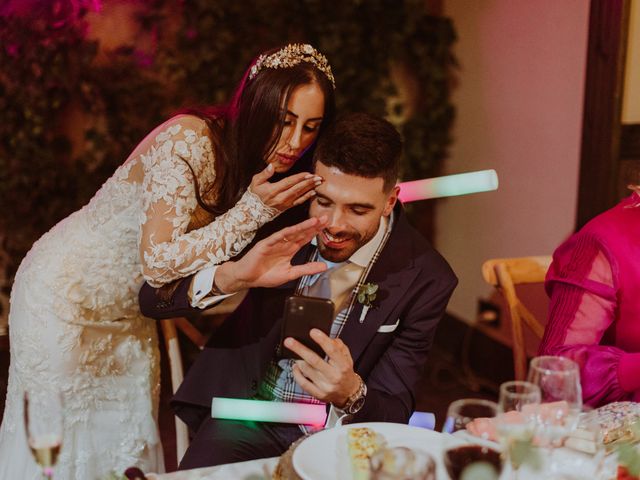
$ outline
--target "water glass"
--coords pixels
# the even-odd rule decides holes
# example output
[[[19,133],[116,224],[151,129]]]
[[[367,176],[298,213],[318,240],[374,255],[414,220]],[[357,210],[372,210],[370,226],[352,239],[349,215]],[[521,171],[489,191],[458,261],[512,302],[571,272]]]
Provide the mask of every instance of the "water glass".
[[[520,455],[513,455],[521,448],[532,444],[536,425],[535,421],[536,417],[535,413],[541,401],[541,395],[540,388],[535,384],[524,381],[510,381],[501,384],[499,398],[499,414],[496,420],[498,437],[503,445],[504,452],[510,463],[513,478],[517,478],[517,473],[521,463]]]
[[[568,358],[557,356],[542,356],[532,359],[528,375],[528,381],[540,387],[542,404],[537,414],[538,431],[535,436],[541,445],[550,447],[560,445],[563,439],[576,427],[582,407],[582,396],[578,364]]]

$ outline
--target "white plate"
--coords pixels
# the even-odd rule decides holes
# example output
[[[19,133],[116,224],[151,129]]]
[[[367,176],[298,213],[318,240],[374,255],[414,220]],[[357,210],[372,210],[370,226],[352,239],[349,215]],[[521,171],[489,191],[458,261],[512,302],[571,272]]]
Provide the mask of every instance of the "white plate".
[[[351,479],[351,468],[348,456],[347,437],[347,429],[354,428],[368,427],[383,435],[389,447],[404,446],[410,448],[427,452],[434,458],[437,464],[437,478],[448,478],[442,459],[443,451],[451,447],[468,443],[463,439],[417,427],[394,423],[361,423],[348,425],[325,430],[310,436],[297,447],[293,455],[293,466],[297,474],[305,480],[322,480]]]

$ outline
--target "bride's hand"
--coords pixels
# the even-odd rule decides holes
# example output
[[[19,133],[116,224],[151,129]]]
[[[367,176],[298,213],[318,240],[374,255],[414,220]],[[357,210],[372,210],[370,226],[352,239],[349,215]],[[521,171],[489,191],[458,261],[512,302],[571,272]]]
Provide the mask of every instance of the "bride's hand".
[[[293,226],[283,229],[260,241],[239,260],[226,262],[219,267],[215,276],[215,284],[223,293],[233,293],[250,287],[274,287],[306,275],[312,275],[326,270],[327,266],[324,262],[311,262],[300,265],[292,266],[291,259],[300,248],[311,240],[327,224],[327,216],[312,218]]]
[[[273,166],[270,164],[262,171],[253,176],[250,186],[250,190],[260,198],[264,204],[270,207],[275,208],[282,212],[293,206],[303,203],[312,197],[315,193],[314,189],[322,183],[322,177],[306,172],[302,172],[297,174],[286,177],[278,182],[272,183],[268,181],[274,172]]]

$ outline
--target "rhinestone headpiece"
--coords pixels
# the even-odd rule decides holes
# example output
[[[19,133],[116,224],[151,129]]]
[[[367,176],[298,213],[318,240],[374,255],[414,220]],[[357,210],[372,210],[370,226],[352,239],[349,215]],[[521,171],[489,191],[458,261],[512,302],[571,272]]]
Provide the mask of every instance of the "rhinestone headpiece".
[[[309,44],[289,44],[276,52],[269,55],[260,55],[255,63],[250,69],[249,80],[251,80],[263,69],[268,68],[275,69],[292,67],[302,62],[306,62],[311,64],[326,75],[335,90],[335,80],[326,57]]]

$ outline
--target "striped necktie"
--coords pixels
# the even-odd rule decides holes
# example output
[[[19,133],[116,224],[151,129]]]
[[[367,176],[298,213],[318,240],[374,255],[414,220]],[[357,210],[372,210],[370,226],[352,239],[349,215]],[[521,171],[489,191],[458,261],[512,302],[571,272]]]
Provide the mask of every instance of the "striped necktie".
[[[306,295],[311,296],[331,299],[335,305],[334,315],[346,307],[344,304],[347,299],[349,294],[355,286],[363,269],[359,266],[349,261],[338,264],[319,274],[314,283],[307,288]]]

